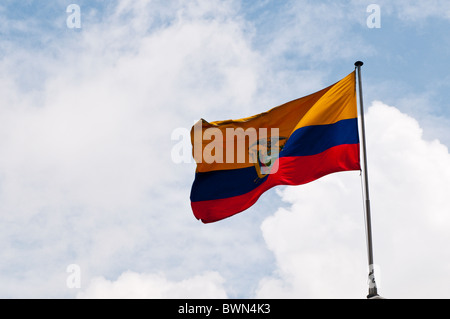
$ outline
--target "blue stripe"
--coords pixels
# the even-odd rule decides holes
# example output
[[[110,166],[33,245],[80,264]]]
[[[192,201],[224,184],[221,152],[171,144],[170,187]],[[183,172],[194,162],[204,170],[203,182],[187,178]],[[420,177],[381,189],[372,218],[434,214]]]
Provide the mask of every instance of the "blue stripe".
[[[286,157],[307,156],[319,154],[335,146],[346,144],[358,144],[359,142],[357,118],[354,119],[342,120],[334,124],[303,127],[297,130],[290,136],[283,149],[280,153],[280,157]],[[221,199],[242,195],[253,190],[264,182],[268,178],[259,179],[255,168],[255,166],[245,168],[196,173],[195,179],[191,191],[191,202]]]
[[[332,147],[345,144],[358,144],[359,142],[357,118],[352,119],[342,120],[333,124],[301,127],[291,134],[283,149],[280,153],[280,157],[307,156],[319,154]]]
[[[230,170],[215,171],[200,173],[196,173],[195,179],[191,191],[191,200],[192,202],[227,198],[241,195],[251,191],[264,182],[268,176],[264,177],[263,179],[259,179],[255,168],[253,165],[252,167]]]

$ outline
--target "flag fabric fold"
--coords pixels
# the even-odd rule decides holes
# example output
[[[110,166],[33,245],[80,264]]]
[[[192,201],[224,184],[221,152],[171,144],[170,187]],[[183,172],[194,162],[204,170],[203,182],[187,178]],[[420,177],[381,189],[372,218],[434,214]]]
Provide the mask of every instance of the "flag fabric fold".
[[[212,122],[201,120],[192,128],[191,137],[193,148],[193,155],[197,163],[195,178],[191,191],[191,206],[195,217],[205,223],[215,222],[242,212],[252,206],[264,192],[278,185],[299,185],[311,182],[329,174],[342,171],[360,170],[360,153],[357,114],[356,91],[356,74],[353,72],[340,81],[320,91],[277,107],[263,113],[243,119]]]

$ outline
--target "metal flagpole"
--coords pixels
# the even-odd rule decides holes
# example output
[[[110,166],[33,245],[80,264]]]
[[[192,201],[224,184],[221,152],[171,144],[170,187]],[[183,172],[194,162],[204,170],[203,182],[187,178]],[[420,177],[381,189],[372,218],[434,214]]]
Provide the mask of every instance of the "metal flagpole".
[[[364,111],[362,90],[361,71],[361,67],[364,63],[360,61],[356,61],[355,66],[357,71],[359,87],[360,110],[361,124],[362,149],[363,167],[364,190],[365,204],[365,212],[367,243],[368,254],[369,274],[369,293],[367,298],[373,298],[378,296],[377,289],[374,272],[374,263],[373,256],[372,235],[371,218],[370,205],[369,190],[368,181],[368,169],[367,160],[366,143],[365,130]]]

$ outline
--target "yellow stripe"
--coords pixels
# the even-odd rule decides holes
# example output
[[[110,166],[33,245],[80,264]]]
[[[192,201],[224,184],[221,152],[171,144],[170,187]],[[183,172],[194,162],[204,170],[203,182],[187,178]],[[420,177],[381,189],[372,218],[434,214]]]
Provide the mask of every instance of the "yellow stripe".
[[[218,170],[224,170],[250,167],[255,165],[247,158],[245,163],[237,163],[237,159],[231,163],[226,163],[226,153],[233,151],[236,157],[237,151],[237,142],[235,138],[227,140],[227,135],[226,133],[228,128],[234,129],[241,128],[246,131],[253,128],[258,132],[259,128],[268,128],[268,133],[270,136],[270,128],[278,128],[280,137],[288,138],[296,129],[307,126],[333,124],[341,120],[353,118],[357,118],[356,91],[356,87],[355,72],[353,72],[335,84],[320,91],[299,99],[295,100],[274,108],[266,112],[253,116],[236,120],[218,121],[209,123],[204,120],[199,121],[193,128],[191,132],[191,138],[193,146],[194,157],[197,162],[197,172],[204,172]],[[223,163],[206,163],[204,158],[201,156],[206,149],[210,151],[212,146],[215,146],[215,151],[223,154]],[[208,128],[219,129],[223,138],[219,140],[205,140],[203,135]],[[201,123],[201,127],[195,135],[194,127],[198,128]],[[246,145],[249,146],[247,140]]]
[[[332,124],[345,119],[357,118],[356,89],[356,85],[355,72],[353,72],[331,87],[308,111],[300,120],[296,126],[295,129],[307,126]]]

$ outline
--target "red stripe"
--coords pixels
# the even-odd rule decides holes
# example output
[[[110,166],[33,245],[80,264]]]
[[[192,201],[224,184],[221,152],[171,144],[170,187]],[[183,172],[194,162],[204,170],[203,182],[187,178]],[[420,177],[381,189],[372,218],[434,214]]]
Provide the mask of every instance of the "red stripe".
[[[264,192],[277,185],[299,185],[308,183],[329,174],[342,171],[360,170],[359,153],[359,144],[346,144],[333,147],[319,154],[310,156],[290,157],[283,157],[279,159],[279,169],[275,174],[271,174],[266,181],[257,188],[243,195],[223,199],[195,202],[191,202],[192,209],[196,218],[201,220],[205,223],[212,223],[230,217],[247,209],[253,205]]]

